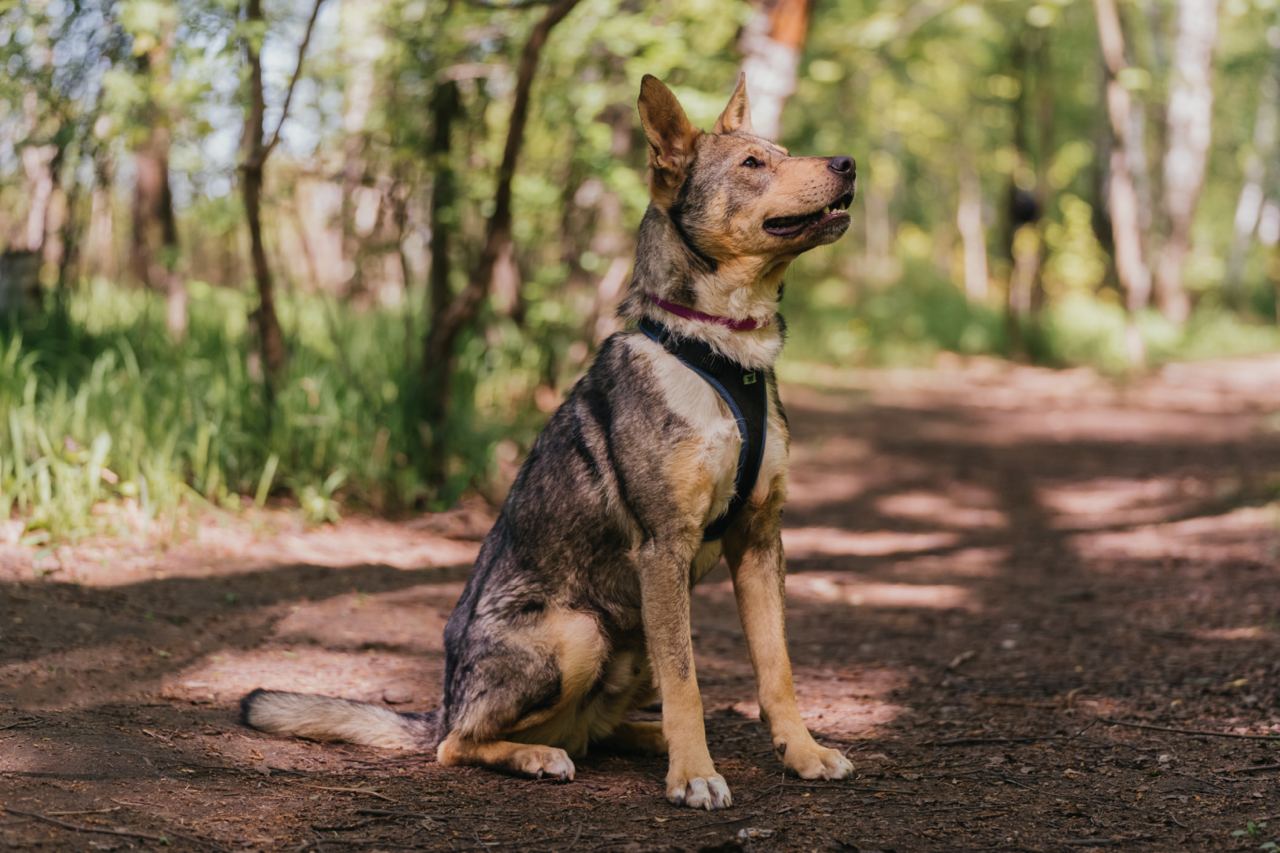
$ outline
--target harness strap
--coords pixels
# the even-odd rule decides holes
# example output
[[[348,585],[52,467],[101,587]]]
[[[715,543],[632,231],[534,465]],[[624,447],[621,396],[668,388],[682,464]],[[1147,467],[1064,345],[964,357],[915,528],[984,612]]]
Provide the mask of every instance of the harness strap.
[[[767,375],[765,371],[748,369],[716,353],[706,344],[695,339],[678,337],[665,326],[645,317],[639,324],[639,329],[708,383],[727,405],[734,417],[741,439],[741,445],[734,483],[734,493],[725,511],[704,530],[703,541],[714,541],[721,538],[747,501],[757,481],[761,467],[767,432],[768,410]]]

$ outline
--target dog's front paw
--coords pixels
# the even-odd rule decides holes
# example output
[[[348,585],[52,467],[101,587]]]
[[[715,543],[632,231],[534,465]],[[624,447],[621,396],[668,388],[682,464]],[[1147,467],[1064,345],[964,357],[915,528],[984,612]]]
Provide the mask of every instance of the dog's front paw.
[[[697,809],[713,810],[731,807],[732,797],[724,778],[717,773],[711,772],[700,776],[686,776],[682,774],[669,774],[667,781],[667,798],[671,803]]]
[[[821,746],[811,739],[807,743],[797,744],[781,744],[777,746],[786,767],[801,778],[809,780],[821,779],[834,780],[846,778],[853,772],[853,763],[837,750]]]

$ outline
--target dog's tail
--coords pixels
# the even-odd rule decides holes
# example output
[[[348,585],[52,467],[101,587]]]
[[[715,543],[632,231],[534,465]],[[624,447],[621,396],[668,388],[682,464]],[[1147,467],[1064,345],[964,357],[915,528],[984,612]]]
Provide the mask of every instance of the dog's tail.
[[[295,736],[318,741],[338,741],[387,749],[428,750],[434,746],[437,712],[415,713],[400,713],[378,705],[319,695],[267,690],[258,688],[241,698],[241,723],[267,733]]]

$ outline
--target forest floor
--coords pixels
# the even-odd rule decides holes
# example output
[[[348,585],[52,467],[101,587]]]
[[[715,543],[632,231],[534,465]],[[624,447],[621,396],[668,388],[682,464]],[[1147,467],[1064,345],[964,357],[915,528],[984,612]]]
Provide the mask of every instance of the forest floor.
[[[308,531],[286,512],[206,519],[172,545],[143,535],[39,551],[0,548],[0,848],[316,849],[915,850],[1264,849],[1280,835],[1280,452],[1280,357],[1188,365],[1120,385],[1083,371],[1058,372],[980,361],[927,371],[814,372],[818,386],[784,388],[795,436],[792,494],[786,517],[790,638],[800,699],[818,739],[846,750],[857,771],[847,782],[811,783],[785,777],[758,719],[751,671],[724,567],[697,588],[694,642],[712,752],[735,797],[733,809],[709,814],[676,809],[662,799],[663,760],[596,754],[579,761],[576,781],[565,785],[437,766],[432,757],[271,738],[238,726],[236,698],[255,686],[318,691],[424,710],[438,702],[442,672],[441,631],[492,515],[483,505],[400,523],[359,518]]]

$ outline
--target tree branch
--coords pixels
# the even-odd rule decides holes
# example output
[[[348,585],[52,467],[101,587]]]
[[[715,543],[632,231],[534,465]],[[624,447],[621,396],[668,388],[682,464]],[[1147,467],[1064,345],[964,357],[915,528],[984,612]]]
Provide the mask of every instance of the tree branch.
[[[271,137],[261,152],[260,159],[264,161],[279,142],[283,125],[286,121],[295,90],[303,70],[305,58],[323,0],[315,0],[305,28],[303,37],[298,48],[296,65],[287,88],[285,98],[277,124]]]
[[[493,211],[487,222],[485,243],[479,259],[466,287],[439,317],[433,318],[427,341],[428,362],[443,363],[462,329],[474,319],[489,292],[494,267],[501,249],[510,238],[511,222],[512,183],[524,137],[531,97],[531,91],[541,53],[553,28],[578,4],[579,0],[556,0],[534,27],[525,44],[517,66],[517,79],[502,160],[498,172]]]
[[[530,8],[542,5],[546,5],[552,0],[509,0],[509,2],[503,3],[492,0],[466,0],[470,5],[489,10],[501,11],[506,10],[517,10]]]

